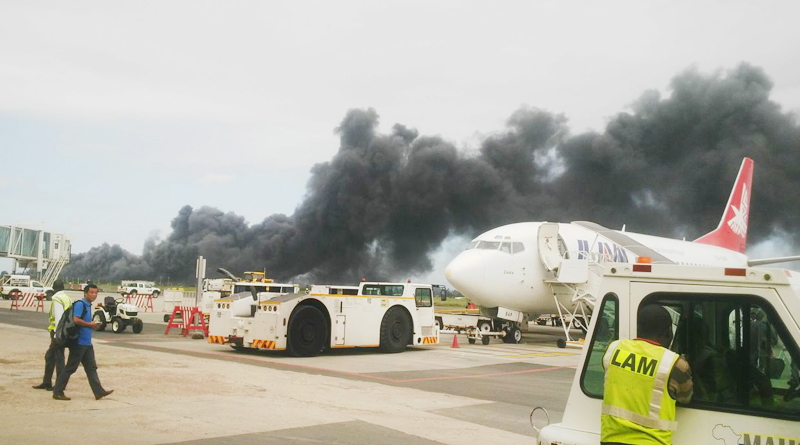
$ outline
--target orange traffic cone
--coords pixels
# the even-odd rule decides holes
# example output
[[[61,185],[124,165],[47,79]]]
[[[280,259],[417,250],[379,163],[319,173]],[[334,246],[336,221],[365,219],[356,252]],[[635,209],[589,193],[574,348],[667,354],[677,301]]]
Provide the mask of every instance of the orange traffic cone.
[[[451,348],[459,348],[458,342],[457,339],[457,334],[454,334],[454,337],[453,342]]]

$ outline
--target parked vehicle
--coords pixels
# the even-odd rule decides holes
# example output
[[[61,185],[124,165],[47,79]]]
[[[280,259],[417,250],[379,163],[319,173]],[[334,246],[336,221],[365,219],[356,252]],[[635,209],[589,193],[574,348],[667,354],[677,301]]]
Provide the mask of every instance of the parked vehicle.
[[[52,287],[45,286],[39,281],[31,279],[31,277],[26,275],[7,275],[0,284],[0,292],[5,300],[11,297],[8,295],[14,292],[18,292],[21,294],[29,293],[40,294],[44,294],[47,300],[50,300],[55,292]]]

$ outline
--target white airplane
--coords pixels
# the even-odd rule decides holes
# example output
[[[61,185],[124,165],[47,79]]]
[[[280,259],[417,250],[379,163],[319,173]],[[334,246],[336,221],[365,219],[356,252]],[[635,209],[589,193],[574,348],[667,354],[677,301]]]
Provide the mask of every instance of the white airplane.
[[[715,230],[691,242],[628,232],[608,229],[595,223],[580,221],[570,223],[526,222],[507,225],[490,230],[478,236],[448,265],[445,276],[454,288],[481,306],[483,315],[494,318],[496,327],[513,332],[508,338],[519,338],[518,325],[525,315],[554,314],[567,315],[578,323],[564,327],[568,337],[568,327],[585,327],[596,297],[593,293],[599,286],[599,275],[592,273],[592,267],[604,262],[636,262],[639,257],[649,257],[652,263],[741,267],[796,260],[798,256],[750,261],[745,253],[754,163],[752,159],[744,158],[722,219]]]

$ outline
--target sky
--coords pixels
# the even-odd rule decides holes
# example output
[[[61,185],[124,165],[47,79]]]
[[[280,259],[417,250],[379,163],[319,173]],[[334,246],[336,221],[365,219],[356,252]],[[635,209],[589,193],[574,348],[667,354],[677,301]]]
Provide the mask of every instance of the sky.
[[[252,224],[276,213],[292,214],[304,198],[311,168],[334,157],[340,144],[335,130],[350,108],[375,108],[384,132],[399,122],[426,135],[439,135],[467,152],[503,127],[512,112],[525,105],[565,115],[571,132],[602,131],[609,118],[626,109],[647,89],[665,93],[672,77],[692,67],[709,74],[747,62],[763,69],[775,84],[770,97],[786,111],[800,111],[800,28],[796,23],[800,10],[798,2],[691,1],[560,1],[454,2],[391,1],[283,2],[241,1],[76,2],[2,1],[0,5],[0,143],[4,164],[0,188],[5,204],[0,209],[0,224],[35,223],[71,235],[75,254],[107,242],[139,255],[148,236],[168,236],[171,222],[183,205],[210,206],[243,216]],[[430,281],[442,282],[444,265],[464,247],[465,239],[450,239],[439,248]]]

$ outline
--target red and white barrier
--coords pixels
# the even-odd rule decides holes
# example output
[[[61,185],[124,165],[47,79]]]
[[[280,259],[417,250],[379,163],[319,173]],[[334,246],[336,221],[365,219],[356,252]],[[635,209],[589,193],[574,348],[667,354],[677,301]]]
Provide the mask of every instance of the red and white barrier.
[[[10,311],[15,309],[19,311],[20,307],[35,307],[37,313],[41,308],[41,312],[45,312],[44,307],[44,302],[45,294],[41,293],[27,293],[13,292],[9,294],[12,300]]]
[[[125,294],[125,304],[135,304],[139,309],[143,308],[142,312],[148,312],[146,311],[154,312],[153,301],[153,294]]]
[[[182,334],[184,337],[188,335],[189,331],[194,330],[199,330],[203,332],[204,336],[208,336],[208,327],[206,323],[205,318],[198,307],[190,306],[175,306],[164,334],[167,335],[172,327],[181,329]]]

